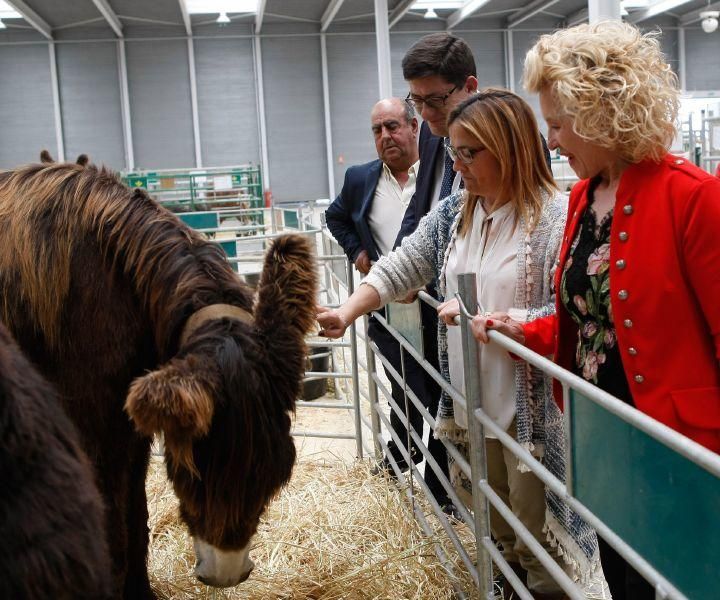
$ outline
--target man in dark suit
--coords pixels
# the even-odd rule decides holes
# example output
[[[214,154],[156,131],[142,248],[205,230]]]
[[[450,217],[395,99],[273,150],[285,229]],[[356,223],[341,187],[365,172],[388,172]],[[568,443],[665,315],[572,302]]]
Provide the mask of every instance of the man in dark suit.
[[[418,164],[417,138],[418,122],[411,105],[397,97],[377,102],[371,114],[371,124],[379,159],[362,165],[352,166],[347,170],[342,191],[326,212],[326,221],[329,229],[360,272],[366,274],[375,260],[392,250],[401,222],[414,191]],[[427,388],[424,370],[405,352],[404,368],[408,385],[434,416],[439,397],[431,397]],[[403,372],[400,345],[375,319],[371,318],[368,333],[399,374]],[[447,503],[447,495],[432,469],[427,468],[425,480],[431,491],[442,505]],[[444,446],[430,435],[429,451],[447,474],[447,459]],[[405,447],[408,436],[403,415],[391,410],[390,417],[391,424]],[[411,426],[422,437],[424,419],[410,401],[408,418]],[[405,408],[405,396],[403,388],[389,373],[393,398],[400,408]],[[388,442],[388,449],[402,470],[407,470],[409,465],[393,440]],[[412,460],[417,463],[424,458],[412,443],[409,447]],[[388,458],[385,457],[381,466],[390,471]]]
[[[402,239],[414,231],[421,218],[442,199],[458,190],[462,185],[461,175],[452,170],[452,160],[445,151],[444,144],[449,134],[447,124],[448,115],[463,101],[477,92],[478,84],[475,61],[471,49],[463,39],[448,33],[444,32],[426,35],[408,50],[402,61],[403,75],[411,90],[406,99],[423,118],[419,139],[420,168],[416,183],[416,191],[405,215],[396,242],[398,246]],[[550,154],[543,137],[543,145],[546,159],[550,165]]]

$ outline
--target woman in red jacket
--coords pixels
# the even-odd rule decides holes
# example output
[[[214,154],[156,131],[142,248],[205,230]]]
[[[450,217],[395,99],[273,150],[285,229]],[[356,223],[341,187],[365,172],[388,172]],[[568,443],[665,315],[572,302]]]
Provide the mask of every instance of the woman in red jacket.
[[[499,313],[473,319],[473,330],[478,340],[487,341],[486,329],[496,329],[542,354],[553,354],[557,363],[717,453],[720,449],[720,180],[682,159],[666,153],[674,134],[679,98],[676,77],[665,60],[655,33],[642,35],[635,27],[615,21],[594,25],[583,25],[542,36],[526,57],[524,78],[526,89],[539,94],[541,109],[549,127],[548,147],[560,150],[581,180],[572,190],[567,222],[555,277],[557,314],[522,325]],[[655,598],[654,590],[618,555],[601,540],[602,563],[614,600]]]

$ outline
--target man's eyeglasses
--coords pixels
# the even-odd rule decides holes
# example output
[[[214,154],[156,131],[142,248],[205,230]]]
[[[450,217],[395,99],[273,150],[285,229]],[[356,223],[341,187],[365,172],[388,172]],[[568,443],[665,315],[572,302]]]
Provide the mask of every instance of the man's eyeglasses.
[[[446,151],[453,161],[458,160],[468,165],[472,163],[476,154],[485,149],[483,147],[471,148],[463,146],[463,147],[456,148],[446,141],[445,146]]]
[[[405,101],[413,106],[418,112],[422,111],[424,105],[428,107],[428,108],[435,109],[445,106],[447,99],[458,89],[457,85],[444,95],[429,96],[424,98],[420,97],[413,97],[410,92],[406,98]]]

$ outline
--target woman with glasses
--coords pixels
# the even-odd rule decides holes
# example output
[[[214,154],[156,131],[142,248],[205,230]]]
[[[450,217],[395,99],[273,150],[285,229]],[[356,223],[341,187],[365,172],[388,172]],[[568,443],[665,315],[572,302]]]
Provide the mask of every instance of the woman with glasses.
[[[438,348],[442,375],[458,390],[463,392],[463,361],[458,327],[448,327],[459,312],[455,295],[460,274],[470,272],[477,274],[477,296],[484,311],[504,310],[519,320],[531,320],[554,312],[553,273],[566,217],[566,202],[558,192],[543,154],[540,134],[531,108],[517,95],[504,89],[486,89],[462,102],[448,116],[450,143],[447,148],[466,188],[446,198],[420,221],[417,230],[403,241],[401,247],[378,261],[355,293],[339,309],[322,309],[317,317],[325,335],[339,338],[354,319],[434,280],[443,302],[439,308]],[[482,347],[478,366],[484,411],[562,480],[564,471],[564,452],[561,414],[552,399],[550,384],[542,374],[494,347]],[[595,533],[554,496],[533,473],[490,435],[486,446],[490,485],[559,564],[557,544],[561,544],[569,562],[587,574],[596,558]],[[491,508],[491,526],[494,537],[501,544],[503,555],[537,598],[564,598],[561,589],[527,547],[495,510]],[[434,434],[452,441],[468,457],[467,414],[443,392]],[[471,485],[456,463],[450,464],[451,482],[462,501],[471,506]]]

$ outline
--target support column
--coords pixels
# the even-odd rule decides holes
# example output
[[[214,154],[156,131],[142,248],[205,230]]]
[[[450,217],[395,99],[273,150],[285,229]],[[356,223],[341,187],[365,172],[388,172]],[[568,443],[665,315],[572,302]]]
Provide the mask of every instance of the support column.
[[[188,37],[187,41],[188,47],[189,76],[190,80],[191,104],[193,128],[194,139],[195,165],[198,168],[202,167],[201,143],[199,123],[196,74],[194,50],[194,43],[192,37]]]
[[[505,43],[506,81],[506,88],[514,92],[516,87],[515,78],[514,56],[513,35],[513,31],[509,29],[505,31],[504,39]]]
[[[389,24],[388,17],[387,0],[375,0],[375,10],[376,38],[378,62],[379,90],[379,98],[385,98],[392,96],[392,84],[389,33]]]
[[[125,45],[125,41],[121,39],[117,41],[118,57],[118,72],[120,83],[121,105],[121,112],[123,127],[123,133],[126,167],[127,171],[133,171],[135,167],[130,107],[129,100],[129,93],[127,71]]]
[[[65,158],[64,139],[62,123],[62,115],[57,66],[55,42],[51,41],[48,45],[49,49],[49,57],[51,76],[55,129],[56,136],[57,158],[58,162],[64,162]]]
[[[335,196],[334,163],[334,155],[332,139],[331,118],[329,91],[329,83],[327,59],[326,34],[320,33],[322,73],[323,97],[326,148],[326,154],[328,174],[328,199],[332,202]]]
[[[686,49],[685,28],[681,26],[678,30],[678,73],[681,92],[685,93],[687,90],[687,84],[686,53]]]
[[[262,174],[264,191],[270,189],[270,175],[267,142],[267,137],[265,113],[264,90],[262,62],[261,40],[259,35],[255,34],[253,38],[253,51],[256,85],[256,97],[259,126]]]

